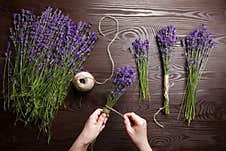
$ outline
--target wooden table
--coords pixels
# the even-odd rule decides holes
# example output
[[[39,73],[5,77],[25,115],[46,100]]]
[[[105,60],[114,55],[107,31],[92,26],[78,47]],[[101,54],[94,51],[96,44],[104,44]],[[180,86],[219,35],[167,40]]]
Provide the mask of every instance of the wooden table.
[[[38,14],[48,6],[61,9],[64,13],[68,15],[76,22],[80,21],[93,22],[93,30],[97,31],[98,20],[104,15],[110,15],[114,16],[119,20],[120,26],[120,32],[119,37],[114,43],[111,48],[112,54],[116,64],[116,68],[126,65],[135,65],[132,57],[128,51],[128,48],[133,40],[138,37],[151,39],[151,47],[149,73],[150,95],[150,103],[138,101],[138,87],[136,83],[120,100],[120,102],[115,108],[123,113],[133,111],[147,119],[148,123],[148,135],[149,141],[154,150],[163,151],[188,151],[192,150],[219,151],[226,149],[226,68],[226,0],[170,0],[166,1],[144,0],[111,0],[56,0],[32,0],[28,1],[10,0],[0,0],[0,49],[1,55],[0,70],[2,80],[3,60],[3,49],[5,48],[8,37],[8,27],[11,26],[11,17],[13,12],[19,12],[21,8],[30,9]],[[161,87],[162,79],[159,55],[154,38],[157,31],[162,27],[169,24],[173,24],[176,26],[179,39],[183,37],[196,28],[200,27],[201,23],[207,23],[209,32],[213,33],[214,37],[218,44],[211,53],[207,65],[200,82],[197,99],[196,108],[196,115],[195,119],[189,127],[181,120],[177,120],[177,117],[181,102],[184,90],[185,80],[184,61],[183,50],[178,43],[172,55],[170,82],[175,84],[170,90],[170,100],[171,114],[167,116],[159,114],[158,119],[166,127],[162,129],[155,125],[153,121],[153,115],[162,103],[162,92]],[[105,85],[97,86],[89,93],[83,95],[81,109],[78,108],[79,100],[75,91],[71,90],[65,101],[67,108],[59,111],[53,123],[52,132],[53,136],[50,145],[47,144],[47,138],[43,135],[37,140],[37,129],[29,128],[25,127],[20,123],[14,126],[15,116],[10,113],[3,111],[3,101],[1,97],[0,123],[0,150],[5,151],[22,151],[26,150],[35,151],[58,151],[67,150],[73,142],[81,130],[90,113],[94,111],[97,107],[101,107],[105,104],[106,96],[109,92],[111,88],[111,81]],[[122,118],[112,113],[105,129],[98,138],[95,148],[98,151],[130,151],[137,150],[128,137],[125,131]],[[110,75],[111,65],[106,52],[106,47],[108,43],[113,37],[116,32],[114,22],[110,20],[105,20],[102,25],[106,37],[100,36],[90,57],[85,65],[85,69],[92,73],[99,80],[103,80]]]

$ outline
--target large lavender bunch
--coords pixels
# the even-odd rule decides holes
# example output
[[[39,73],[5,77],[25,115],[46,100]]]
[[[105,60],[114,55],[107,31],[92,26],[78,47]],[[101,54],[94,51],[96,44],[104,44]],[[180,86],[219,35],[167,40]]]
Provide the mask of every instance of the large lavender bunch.
[[[207,62],[208,57],[210,50],[215,44],[211,36],[207,31],[207,26],[203,24],[201,28],[197,29],[190,34],[181,41],[182,46],[185,48],[186,67],[187,73],[187,79],[186,90],[182,106],[182,111],[184,112],[184,116],[190,126],[191,121],[194,119],[195,115],[195,107],[196,97],[198,86],[199,81],[201,74],[202,73]]]
[[[26,124],[36,126],[42,131],[49,132],[51,122],[60,105],[61,105],[66,95],[69,84],[75,73],[80,71],[84,62],[90,54],[91,51],[97,38],[96,33],[90,31],[91,25],[92,24],[79,22],[78,24],[74,24],[72,20],[67,16],[63,15],[61,11],[57,9],[56,11],[49,7],[39,16],[35,16],[29,10],[22,10],[22,13],[14,14],[13,17],[13,26],[10,30],[10,39],[13,46],[8,48],[6,52],[5,75],[4,81],[5,107],[15,113],[16,113],[17,119],[22,121]]]
[[[159,49],[161,57],[162,64],[164,77],[164,95],[163,93],[164,99],[164,108],[165,114],[169,114],[170,113],[169,106],[169,74],[170,58],[172,50],[172,48],[175,44],[177,39],[176,34],[176,29],[174,25],[169,25],[167,26],[162,28],[158,33],[156,37],[157,45]]]
[[[114,78],[112,84],[113,82],[113,89],[109,95],[108,94],[106,105],[110,107],[114,107],[121,96],[122,95],[126,92],[127,88],[131,86],[136,80],[136,77],[137,79],[135,68],[126,66],[124,67],[119,68],[115,74]],[[106,108],[103,110],[107,113],[109,113],[109,110]]]
[[[149,42],[150,41],[146,40],[143,42],[142,43],[141,39],[137,39],[133,42],[132,43],[132,47],[133,51],[132,52],[134,56],[136,62],[138,74],[139,83],[140,91],[139,90],[140,99],[143,100],[147,99],[147,97],[149,97],[148,77],[148,66],[149,58],[148,60],[149,50]]]

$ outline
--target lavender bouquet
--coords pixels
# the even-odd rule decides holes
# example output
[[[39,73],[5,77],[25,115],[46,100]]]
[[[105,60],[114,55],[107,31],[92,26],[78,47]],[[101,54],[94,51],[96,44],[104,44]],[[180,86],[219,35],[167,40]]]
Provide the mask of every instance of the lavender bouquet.
[[[136,78],[137,78],[135,69],[131,67],[126,66],[118,69],[114,76],[113,83],[113,88],[110,94],[108,95],[106,105],[110,107],[114,107],[117,103],[117,102],[122,95],[126,92],[127,88],[131,86],[136,80]],[[104,108],[104,112],[108,114],[111,111],[107,108]]]
[[[143,43],[140,39],[136,39],[133,43],[132,41],[132,47],[133,51],[132,52],[134,56],[136,62],[138,74],[139,84],[140,89],[139,94],[141,100],[146,100],[149,96],[148,78],[148,64],[149,58],[148,60],[149,50],[149,41],[147,40],[146,39]]]
[[[163,91],[164,101],[164,110],[165,114],[169,114],[170,113],[169,104],[169,74],[170,58],[172,50],[172,48],[175,44],[177,39],[176,34],[176,29],[174,25],[169,25],[167,26],[162,28],[158,33],[156,37],[157,45],[159,49],[161,57],[162,67],[163,67],[164,81],[164,87]]]
[[[76,73],[80,71],[84,62],[85,62],[91,51],[97,38],[96,33],[90,31],[91,25],[90,23],[84,23],[80,22],[76,24],[67,16],[63,15],[61,11],[57,9],[56,11],[49,7],[39,16],[35,16],[30,10],[22,10],[22,13],[13,14],[13,26],[10,30],[10,37],[11,41],[8,44],[8,48],[5,53],[6,57],[4,72],[4,97],[5,101],[4,108],[16,114],[16,121],[21,121],[28,125],[34,126],[39,128],[39,130],[49,134],[48,141],[50,138],[50,132],[51,122],[63,101],[67,93],[67,90],[74,75]]]
[[[201,28],[197,29],[186,37],[181,41],[182,46],[185,48],[186,68],[187,72],[187,79],[186,90],[181,110],[178,116],[180,116],[181,111],[185,113],[184,114],[185,120],[187,120],[189,125],[194,118],[195,116],[195,107],[196,97],[198,86],[199,80],[207,62],[208,57],[210,50],[215,44],[211,36],[207,31],[207,26],[203,24]]]

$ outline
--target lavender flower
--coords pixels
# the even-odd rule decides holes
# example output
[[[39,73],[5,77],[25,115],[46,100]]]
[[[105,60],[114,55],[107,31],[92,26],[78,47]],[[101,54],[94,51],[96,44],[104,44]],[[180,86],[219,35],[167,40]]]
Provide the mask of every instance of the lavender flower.
[[[150,41],[146,40],[143,42],[142,43],[141,39],[137,39],[133,42],[132,43],[132,52],[134,55],[135,60],[136,62],[138,74],[140,90],[140,98],[141,100],[145,100],[149,95],[148,80],[148,62],[149,46],[149,42]]]
[[[49,7],[38,16],[34,15],[31,11],[22,9],[22,13],[13,14],[13,26],[10,30],[10,38],[11,38],[15,54],[10,55],[14,57],[15,62],[11,62],[7,61],[7,69],[12,69],[12,78],[4,79],[9,86],[5,92],[7,92],[5,101],[7,105],[7,108],[17,113],[17,119],[21,119],[21,121],[25,121],[26,124],[35,124],[34,126],[39,128],[43,131],[48,132],[52,120],[59,107],[62,103],[67,92],[67,89],[75,72],[79,72],[82,68],[82,66],[90,54],[93,47],[97,39],[96,33],[91,31],[90,32],[92,24],[80,22],[76,24],[67,16],[64,15],[61,10],[54,10]]]
[[[165,114],[169,114],[169,93],[168,95],[169,87],[169,72],[170,58],[172,50],[172,48],[175,44],[177,39],[176,34],[176,29],[174,25],[169,25],[167,26],[162,28],[158,33],[156,37],[157,45],[159,49],[161,57],[162,67],[163,67],[164,81],[164,88],[163,92],[164,100],[164,106]]]
[[[185,48],[185,52],[187,75],[187,83],[185,96],[183,101],[184,101],[182,110],[180,112],[184,112],[184,116],[190,126],[191,121],[194,119],[195,115],[195,109],[196,95],[198,87],[199,80],[207,62],[208,56],[211,49],[216,43],[213,39],[211,35],[207,31],[207,27],[204,23],[201,28],[197,29],[193,32],[191,33],[181,41],[182,46]],[[180,117],[180,113],[179,114]]]
[[[167,26],[162,28],[158,33],[156,37],[157,45],[159,49],[161,55],[161,59],[163,64],[164,73],[167,74],[168,74],[169,68],[169,63],[172,50],[172,48],[175,44],[177,39],[176,34],[176,29],[174,25],[169,25]]]
[[[210,50],[216,43],[212,38],[211,33],[210,35],[207,31],[207,26],[204,24],[201,25],[203,26],[199,29],[197,29],[189,35],[183,39],[181,40],[181,44],[184,48],[185,46],[185,53],[186,61],[188,68],[188,70],[192,68],[196,68],[198,71],[200,75],[202,71],[203,71],[205,63],[206,63],[208,55]]]
[[[119,68],[115,74],[114,78],[112,82],[114,86],[113,85],[113,89],[107,98],[107,101],[106,105],[113,107],[117,102],[121,95],[123,95],[127,89],[129,87],[136,81],[136,77],[137,78],[135,69],[131,67],[125,66],[126,67]]]
[[[141,39],[136,39],[133,43],[132,41],[132,46],[134,51],[134,55],[135,59],[148,59],[149,49],[149,42],[150,41],[146,40],[143,42],[142,43]]]

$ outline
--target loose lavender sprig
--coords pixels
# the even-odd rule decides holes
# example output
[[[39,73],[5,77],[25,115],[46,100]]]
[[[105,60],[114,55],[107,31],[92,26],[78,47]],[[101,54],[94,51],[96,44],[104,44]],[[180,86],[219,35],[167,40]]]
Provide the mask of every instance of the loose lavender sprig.
[[[34,16],[30,10],[22,10],[22,13],[14,14],[13,17],[13,26],[10,30],[10,36],[13,46],[8,49],[5,69],[9,70],[5,74],[4,82],[6,90],[5,93],[5,108],[15,113],[17,117],[17,120],[23,121],[26,125],[31,125],[37,127],[42,131],[49,133],[52,120],[63,101],[71,80],[76,72],[80,71],[84,62],[85,62],[91,51],[97,38],[96,33],[90,31],[91,25],[92,24],[79,22],[78,24],[74,24],[72,20],[67,16],[66,16],[59,10],[54,10],[49,7],[39,16]],[[15,61],[9,61],[12,56]],[[49,134],[49,140],[51,135]]]
[[[174,25],[169,25],[167,26],[162,28],[158,33],[156,37],[157,45],[159,49],[161,57],[162,64],[164,77],[164,88],[163,92],[164,100],[164,108],[165,114],[169,114],[170,113],[169,106],[169,74],[170,60],[172,49],[172,48],[175,44],[177,39],[176,34],[176,29]]]
[[[112,82],[113,84],[113,89],[109,95],[108,94],[106,105],[110,107],[114,107],[121,96],[122,95],[123,95],[130,86],[135,82],[137,77],[135,69],[132,67],[124,66],[126,67],[122,67],[117,70],[114,76],[114,78]],[[107,110],[109,109],[104,109]]]
[[[193,32],[191,33],[180,42],[185,49],[186,68],[187,72],[187,79],[186,90],[181,110],[182,111],[179,111],[184,113],[185,120],[187,120],[189,126],[194,117],[195,117],[195,107],[196,97],[198,86],[199,80],[207,62],[208,56],[211,49],[216,43],[214,41],[211,35],[207,31],[207,26],[203,24],[201,28],[197,29]],[[180,112],[179,115],[180,117]]]
[[[134,56],[136,62],[138,74],[139,82],[140,89],[139,94],[141,100],[147,100],[145,99],[149,98],[149,94],[148,77],[148,67],[149,61],[148,57],[149,53],[149,42],[150,41],[146,40],[143,42],[142,43],[141,39],[137,39],[133,42],[132,43],[132,47],[133,51],[132,52]]]

